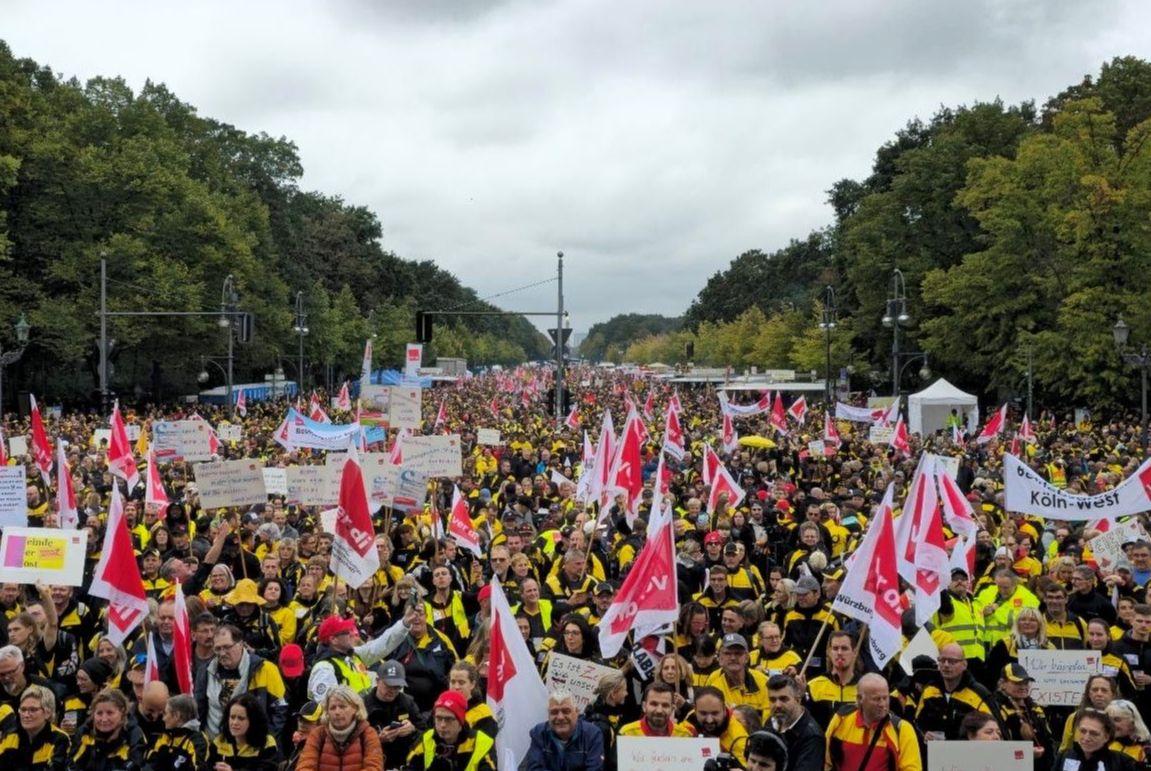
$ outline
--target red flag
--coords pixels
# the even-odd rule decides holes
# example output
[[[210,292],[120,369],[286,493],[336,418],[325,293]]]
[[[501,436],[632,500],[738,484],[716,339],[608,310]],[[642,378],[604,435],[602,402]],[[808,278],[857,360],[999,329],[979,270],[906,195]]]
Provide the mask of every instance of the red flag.
[[[447,417],[446,414],[446,399],[441,399],[433,426],[433,431],[437,430],[442,426],[446,424]]]
[[[800,424],[804,424],[806,416],[807,408],[805,396],[801,395],[794,401],[788,410],[788,414]]]
[[[467,502],[456,485],[454,487],[448,530],[448,534],[453,537],[459,546],[467,549],[478,557],[482,557],[482,552],[479,535],[471,518]]]
[[[500,410],[500,406],[498,401],[494,396],[489,403],[489,408],[493,415],[498,416]]]
[[[53,455],[52,446],[47,436],[39,408],[34,396],[30,396],[31,408],[32,454],[36,466],[40,471],[45,487],[50,486],[50,474],[53,462]]]
[[[1028,417],[1024,414],[1018,434],[1018,437],[1029,444],[1035,444],[1037,441],[1037,437],[1031,424]]]
[[[152,633],[145,634],[146,642],[146,657],[144,675],[144,683],[146,684],[150,682],[162,680],[161,679]]]
[[[95,568],[89,594],[109,600],[108,617],[108,636],[114,644],[119,645],[142,622],[149,612],[148,600],[135,558],[133,544],[123,514],[123,505],[118,485],[113,485],[111,503],[100,558]]]
[[[180,692],[186,694],[193,694],[192,637],[190,623],[182,585],[178,582],[175,587],[175,597],[174,602],[175,618],[173,640],[172,665],[175,671]]]
[[[334,409],[347,412],[351,410],[352,405],[348,383],[345,380],[333,404]]]
[[[63,446],[59,443],[57,451],[57,484],[56,507],[59,519],[59,526],[64,529],[74,529],[79,526],[78,509],[73,485],[65,451]]]
[[[401,466],[403,462],[403,452],[402,441],[405,434],[405,430],[400,430],[397,434],[389,453],[389,462],[395,466]]]
[[[896,425],[889,443],[891,447],[895,449],[896,453],[905,457],[910,457],[911,452],[908,433],[906,425],[900,416]]]
[[[2,424],[0,424],[0,466],[4,466],[7,465],[8,461],[6,445],[6,441],[4,436]],[[0,416],[2,416],[2,410],[0,410]]]
[[[650,390],[649,391],[642,409],[642,413],[645,420],[650,421],[653,419],[654,402],[654,391]]]
[[[577,430],[581,423],[580,412],[577,404],[574,404],[564,422],[564,425],[571,430]]]
[[[1007,404],[1005,403],[987,422],[980,433],[976,438],[976,442],[980,444],[986,443],[998,437],[1005,427],[1006,419]]]
[[[948,562],[934,468],[935,456],[923,452],[911,483],[902,514],[896,524],[896,544],[900,575],[915,588],[916,623],[923,624],[938,610]]]
[[[110,422],[111,434],[107,456],[108,469],[112,475],[125,481],[129,495],[139,480],[139,474],[128,438],[125,425],[116,402],[114,406]]]
[[[702,478],[705,485],[711,485],[718,471],[723,466],[719,457],[709,445],[705,445],[704,450],[702,474]]]
[[[547,719],[548,692],[539,674],[525,640],[521,634],[499,581],[491,581],[491,634],[487,672],[487,702],[501,728],[497,736],[495,745],[499,768],[517,769],[526,756],[531,744],[530,731],[533,726]]]
[[[207,424],[206,428],[209,436],[209,450],[210,454],[215,455],[219,454],[220,443],[215,428],[199,414],[192,414],[189,419],[201,421]],[[286,419],[277,430],[277,432],[284,431],[286,436],[287,423]]]
[[[722,418],[722,448],[727,455],[735,450],[738,445],[738,438],[734,428],[734,424],[731,415],[724,411]]]
[[[824,414],[824,423],[823,440],[825,447],[825,454],[835,454],[842,444],[842,440],[829,412]]]
[[[156,506],[161,518],[165,517],[170,501],[166,493],[153,451],[149,451],[147,458],[145,503]]]
[[[613,462],[610,474],[610,489],[615,493],[621,492],[627,495],[627,509],[631,517],[638,516],[638,507],[642,497],[643,487],[642,462],[640,449],[643,433],[642,422],[637,412],[633,410],[628,415],[618,452]]]
[[[362,473],[357,454],[350,451],[345,461],[342,471],[336,522],[331,554],[332,572],[345,580],[351,589],[358,588],[374,576],[379,567],[379,557],[375,548],[374,530]]]
[[[317,394],[313,391],[311,394],[309,404],[309,418],[314,421],[321,423],[331,423],[330,419],[323,409]]]
[[[676,459],[682,461],[686,454],[684,439],[684,433],[679,418],[679,411],[673,408],[673,404],[669,404],[666,417],[663,445],[663,450]]]
[[[672,397],[670,397],[668,406],[669,410],[674,410],[677,414],[682,412],[682,405],[677,391],[673,391]]]
[[[936,462],[935,475],[945,517],[951,529],[957,533],[974,535],[978,529],[978,525],[974,519],[974,512],[968,499],[964,496],[957,483],[947,472],[942,463]]]
[[[788,430],[785,411],[781,394],[777,392],[775,401],[772,407],[770,422],[773,428],[780,434],[785,436],[789,433]]]
[[[952,442],[956,445],[960,445],[964,443],[963,432],[959,425],[952,425]]]
[[[247,413],[246,400],[246,390],[242,388],[237,390],[236,405],[236,412],[242,417],[246,417]]]
[[[712,474],[711,487],[707,508],[709,512],[715,512],[721,494],[728,493],[727,506],[729,510],[737,509],[747,494],[736,482],[721,462]]]

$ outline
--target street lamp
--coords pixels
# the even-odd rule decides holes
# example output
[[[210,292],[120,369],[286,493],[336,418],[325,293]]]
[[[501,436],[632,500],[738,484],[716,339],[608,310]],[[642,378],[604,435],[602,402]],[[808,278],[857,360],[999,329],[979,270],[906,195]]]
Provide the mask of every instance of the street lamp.
[[[900,353],[900,327],[909,325],[911,318],[907,312],[906,284],[902,271],[897,268],[893,270],[891,294],[886,302],[886,311],[881,320],[884,326],[893,328],[892,367],[893,395],[897,400],[900,395],[900,367],[899,363]]]
[[[298,365],[297,367],[300,380],[299,386],[302,391],[304,346],[304,337],[310,333],[306,323],[307,315],[304,310],[303,299],[304,292],[301,290],[296,293],[295,306],[295,317],[293,331],[299,336],[298,359]]]
[[[22,312],[14,327],[16,338],[19,347],[5,352],[0,345],[0,423],[3,418],[3,374],[6,367],[20,359],[26,347],[31,327]]]
[[[234,275],[229,274],[225,279],[222,289],[220,315],[218,323],[221,328],[228,330],[228,347],[226,381],[226,395],[229,418],[234,419],[235,406],[233,402],[233,371],[234,357],[235,323],[237,313],[238,297],[235,287]]]
[[[819,326],[824,331],[825,337],[826,368],[825,375],[825,398],[829,411],[832,405],[833,396],[831,366],[831,333],[837,325],[837,311],[835,289],[830,285],[826,285],[824,292],[824,299],[822,313],[822,319]]]
[[[1140,368],[1141,377],[1141,447],[1145,456],[1147,452],[1148,442],[1148,370],[1151,365],[1151,356],[1146,343],[1142,344],[1137,352],[1129,352],[1127,348],[1130,335],[1130,328],[1120,317],[1112,329],[1115,346],[1126,364]]]

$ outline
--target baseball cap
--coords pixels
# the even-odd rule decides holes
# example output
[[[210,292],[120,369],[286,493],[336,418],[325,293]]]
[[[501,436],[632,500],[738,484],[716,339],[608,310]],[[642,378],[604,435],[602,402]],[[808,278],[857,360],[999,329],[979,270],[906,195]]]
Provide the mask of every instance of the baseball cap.
[[[818,581],[813,576],[802,576],[796,583],[796,591],[798,594],[802,594],[821,591],[821,587]]]
[[[279,658],[279,668],[283,675],[290,678],[295,678],[300,676],[305,671],[303,650],[296,644],[287,644],[282,649]]]
[[[737,633],[728,633],[722,639],[721,648],[724,649],[735,647],[741,647],[746,650],[748,649],[748,644],[745,638],[741,635]]]
[[[345,619],[338,616],[328,616],[320,625],[318,631],[318,638],[321,643],[328,643],[337,635],[345,633],[354,633],[356,630],[356,622],[351,619]]]
[[[378,668],[377,672],[379,679],[389,686],[398,687],[402,687],[406,686],[406,672],[404,666],[398,661],[390,660],[381,664]]]
[[[318,723],[322,715],[322,705],[315,701],[307,701],[300,709],[296,715],[303,721],[310,723]]]
[[[492,589],[491,584],[487,584],[481,587],[477,595],[477,600],[482,601],[490,599],[492,593]]]
[[[593,594],[598,596],[614,594],[615,588],[611,582],[605,580],[597,583],[594,588]]]
[[[739,553],[740,545],[734,542],[729,542],[724,545],[723,552],[725,554],[735,554]]]
[[[1034,680],[1022,666],[1017,663],[1009,663],[1004,667],[1002,675],[1004,679],[1014,683],[1029,682]]]

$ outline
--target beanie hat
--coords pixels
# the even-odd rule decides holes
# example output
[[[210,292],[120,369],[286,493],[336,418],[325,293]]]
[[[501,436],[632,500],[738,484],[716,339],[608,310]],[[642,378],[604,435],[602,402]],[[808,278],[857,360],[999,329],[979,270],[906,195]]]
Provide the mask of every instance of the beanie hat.
[[[100,688],[104,686],[114,673],[112,667],[101,659],[93,657],[86,660],[80,664],[80,670],[84,671],[97,687]]]
[[[441,708],[446,709],[451,712],[462,726],[467,726],[466,714],[467,712],[467,705],[465,697],[458,692],[449,690],[444,692],[439,696],[434,704],[433,710]]]

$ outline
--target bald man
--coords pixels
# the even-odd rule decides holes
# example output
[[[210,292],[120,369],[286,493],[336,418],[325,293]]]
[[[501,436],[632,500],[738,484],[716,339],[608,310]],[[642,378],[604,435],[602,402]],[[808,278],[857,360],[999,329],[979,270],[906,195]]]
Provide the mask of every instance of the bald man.
[[[165,728],[163,716],[170,694],[168,687],[161,681],[152,681],[144,684],[140,702],[135,705],[136,720],[141,730],[150,744]]]
[[[995,715],[996,711],[992,709],[992,697],[986,689],[975,681],[967,670],[968,664],[962,647],[954,643],[943,646],[938,657],[938,674],[932,673],[932,677],[922,692],[916,712],[916,722],[927,740],[958,740],[964,738],[960,726],[964,717],[973,710]]]
[[[867,674],[859,679],[857,705],[840,710],[833,718],[827,730],[827,754],[824,767],[830,771],[854,771],[860,768],[887,768],[899,771],[923,771],[916,733],[910,722],[901,719],[890,711],[890,689],[886,680],[878,674]]]

